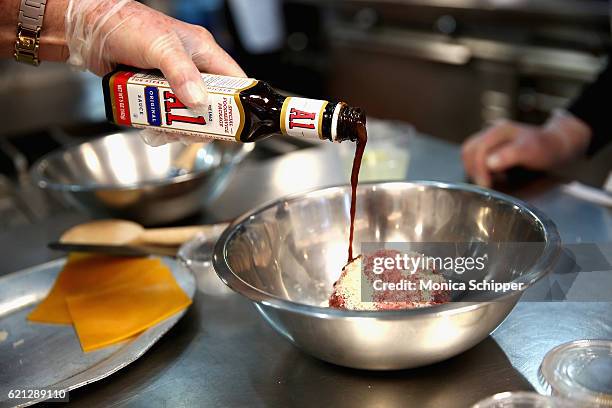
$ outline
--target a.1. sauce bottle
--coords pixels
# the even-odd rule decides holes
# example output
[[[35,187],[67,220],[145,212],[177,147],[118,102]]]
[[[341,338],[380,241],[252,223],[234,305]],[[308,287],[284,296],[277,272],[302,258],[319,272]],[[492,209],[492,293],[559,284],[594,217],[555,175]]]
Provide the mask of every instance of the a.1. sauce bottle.
[[[277,134],[339,142],[347,140],[356,141],[364,130],[366,119],[363,111],[341,102],[334,103],[322,100],[283,96],[266,83],[253,79],[222,76],[202,73],[202,78],[209,92],[208,107],[205,112],[196,113],[186,107],[174,94],[167,81],[159,72],[123,68],[104,76],[103,83],[107,118],[116,124],[141,128],[151,127],[166,131],[187,134],[197,137],[246,142],[254,142]]]

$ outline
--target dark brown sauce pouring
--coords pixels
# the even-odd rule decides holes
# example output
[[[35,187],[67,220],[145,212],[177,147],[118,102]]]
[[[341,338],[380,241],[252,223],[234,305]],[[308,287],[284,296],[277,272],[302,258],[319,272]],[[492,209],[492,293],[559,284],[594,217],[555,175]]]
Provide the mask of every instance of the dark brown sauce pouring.
[[[357,189],[359,177],[359,173],[361,166],[363,157],[367,142],[367,131],[365,125],[358,127],[358,137],[356,143],[356,149],[352,167],[351,178],[351,195],[350,218],[350,228],[348,252],[348,258],[347,265],[354,260],[353,253],[354,226],[356,211],[356,207]]]

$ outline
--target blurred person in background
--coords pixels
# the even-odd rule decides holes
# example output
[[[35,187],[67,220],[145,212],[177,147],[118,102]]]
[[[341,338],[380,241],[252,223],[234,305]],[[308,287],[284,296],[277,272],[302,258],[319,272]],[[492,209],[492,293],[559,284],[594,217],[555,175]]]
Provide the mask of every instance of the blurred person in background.
[[[586,154],[591,155],[599,150],[612,139],[612,65],[608,64],[607,68],[603,71],[595,82],[586,87],[580,96],[565,110],[555,111],[544,125],[534,126],[507,120],[503,120],[467,139],[462,148],[462,156],[466,172],[476,184],[490,188],[496,177],[505,171],[518,166],[530,170],[545,171],[554,169],[569,163]]]
[[[75,67],[88,70],[100,76],[110,72],[118,63],[146,69],[160,69],[180,99],[188,106],[197,111],[207,110],[207,90],[201,78],[200,72],[233,76],[245,76],[243,70],[217,43],[210,32],[198,25],[189,24],[175,19],[132,0],[48,0],[45,6],[38,53],[36,60],[66,62]],[[8,58],[13,57],[17,38],[16,34],[20,12],[21,0],[1,0],[0,5],[0,57]]]

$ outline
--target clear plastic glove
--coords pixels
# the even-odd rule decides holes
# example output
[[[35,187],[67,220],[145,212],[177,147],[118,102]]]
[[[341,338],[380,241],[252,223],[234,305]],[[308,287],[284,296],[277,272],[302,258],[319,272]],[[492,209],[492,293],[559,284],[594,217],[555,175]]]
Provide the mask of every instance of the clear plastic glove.
[[[152,128],[146,128],[139,131],[139,135],[144,142],[152,147],[156,147],[164,145],[168,143],[177,143],[179,142],[188,145],[196,143],[206,143],[212,141],[213,137],[206,137],[206,133],[201,136],[195,136],[188,134],[184,134],[159,130]]]
[[[591,136],[591,130],[586,124],[564,111],[557,111],[544,126],[538,127],[505,120],[501,121],[489,128],[469,138],[462,147],[462,157],[466,171],[471,178],[478,184],[485,187],[490,187],[493,181],[493,176],[516,166],[520,166],[532,170],[549,170],[575,159],[586,152]]]
[[[185,23],[165,15],[133,0],[69,0],[65,21],[66,29],[66,39],[70,54],[68,63],[76,67],[89,70],[98,75],[103,75],[111,71],[118,63],[146,69],[160,69],[181,101],[196,112],[206,111],[207,105],[208,93],[199,71],[230,76],[246,76],[241,68],[216,42],[210,33],[202,27]],[[186,137],[154,130],[145,130],[142,138],[158,145],[175,140],[190,141]]]

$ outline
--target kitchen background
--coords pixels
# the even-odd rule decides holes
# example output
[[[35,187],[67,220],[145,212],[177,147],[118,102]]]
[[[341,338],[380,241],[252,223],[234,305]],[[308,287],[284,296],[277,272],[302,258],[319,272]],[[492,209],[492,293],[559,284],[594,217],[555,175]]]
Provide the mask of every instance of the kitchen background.
[[[264,80],[287,92],[323,99],[342,100],[364,108],[373,117],[406,121],[423,133],[458,143],[496,119],[509,118],[531,123],[542,123],[552,110],[566,106],[585,84],[594,78],[605,62],[612,38],[609,1],[599,0],[337,0],[152,0],[145,3],[183,20],[207,27],[252,77]],[[75,73],[62,64],[44,63],[37,69],[7,61],[0,61],[0,227],[31,223],[47,217],[66,206],[62,198],[40,190],[31,183],[28,171],[33,162],[47,152],[113,131],[115,127],[105,122],[100,79],[88,73]],[[560,175],[598,186],[603,185],[610,169],[612,151],[609,147],[594,158],[559,171]],[[249,160],[263,160],[306,146],[296,141],[277,140],[261,142]]]

